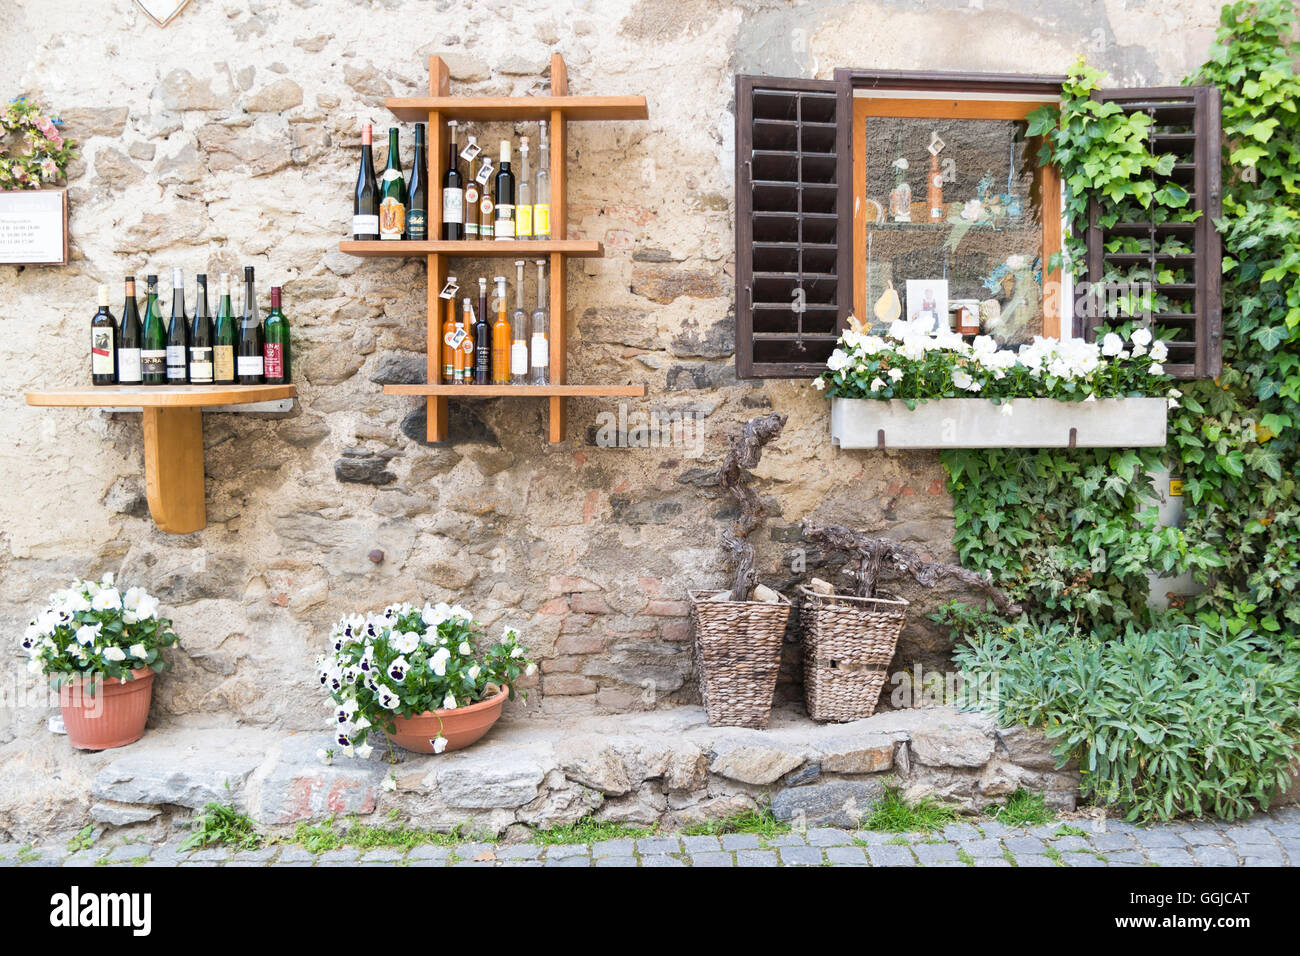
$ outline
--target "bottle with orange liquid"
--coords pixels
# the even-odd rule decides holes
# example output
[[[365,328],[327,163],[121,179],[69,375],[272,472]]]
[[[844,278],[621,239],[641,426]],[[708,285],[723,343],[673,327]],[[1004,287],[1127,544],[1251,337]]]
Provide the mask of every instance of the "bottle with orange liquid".
[[[511,326],[507,318],[506,287],[506,277],[498,276],[493,279],[496,284],[496,320],[492,329],[492,384],[505,385],[510,383]]]
[[[455,361],[454,356],[455,350],[451,344],[451,340],[454,336],[456,327],[455,316],[456,312],[455,294],[456,276],[447,276],[447,287],[451,289],[451,293],[446,299],[445,319],[443,325],[442,360],[443,384],[455,384]]]
[[[472,383],[473,357],[473,341],[468,329],[472,327],[473,313],[470,299],[466,296],[463,300],[463,319],[457,322],[453,338],[453,384],[465,385]]]

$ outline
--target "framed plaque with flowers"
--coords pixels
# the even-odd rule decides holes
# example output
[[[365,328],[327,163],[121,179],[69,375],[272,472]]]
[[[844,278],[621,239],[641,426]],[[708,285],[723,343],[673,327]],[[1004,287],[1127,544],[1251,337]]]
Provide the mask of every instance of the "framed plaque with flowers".
[[[66,264],[68,260],[67,192],[58,186],[76,150],[75,142],[63,136],[60,120],[25,97],[16,97],[0,113],[0,264]]]

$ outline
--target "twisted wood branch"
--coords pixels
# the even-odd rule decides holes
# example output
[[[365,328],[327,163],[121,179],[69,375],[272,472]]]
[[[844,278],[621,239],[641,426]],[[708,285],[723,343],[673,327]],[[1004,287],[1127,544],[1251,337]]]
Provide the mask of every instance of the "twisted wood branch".
[[[750,470],[758,465],[765,446],[779,435],[787,420],[787,416],[777,413],[748,420],[739,434],[729,436],[729,448],[717,472],[717,483],[735,496],[741,511],[731,529],[723,533],[723,545],[731,553],[735,574],[729,599],[739,601],[747,600],[756,582],[754,546],[746,539],[763,523],[767,513],[758,496],[748,485]]]

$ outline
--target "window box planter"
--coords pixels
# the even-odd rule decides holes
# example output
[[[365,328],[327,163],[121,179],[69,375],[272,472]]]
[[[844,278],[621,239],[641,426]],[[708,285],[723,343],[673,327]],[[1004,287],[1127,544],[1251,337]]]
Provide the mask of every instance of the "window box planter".
[[[843,449],[884,448],[928,448],[1159,447],[1166,443],[1167,399],[1160,397],[1134,397],[1082,402],[1069,402],[1039,398],[1014,399],[999,405],[981,398],[934,399],[921,402],[911,410],[903,400],[831,399],[831,442]]]

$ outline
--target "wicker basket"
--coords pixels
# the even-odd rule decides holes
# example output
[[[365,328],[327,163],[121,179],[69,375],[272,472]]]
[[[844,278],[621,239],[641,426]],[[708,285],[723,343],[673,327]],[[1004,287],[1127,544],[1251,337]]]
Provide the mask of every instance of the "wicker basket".
[[[805,701],[809,716],[818,721],[846,722],[871,716],[875,710],[904,622],[909,601],[890,595],[872,599],[845,595],[823,596],[801,585]]]
[[[781,658],[783,638],[791,609],[789,600],[780,595],[780,603],[707,600],[722,591],[689,591],[693,637],[701,694],[710,725],[765,727],[769,719]]]

